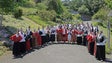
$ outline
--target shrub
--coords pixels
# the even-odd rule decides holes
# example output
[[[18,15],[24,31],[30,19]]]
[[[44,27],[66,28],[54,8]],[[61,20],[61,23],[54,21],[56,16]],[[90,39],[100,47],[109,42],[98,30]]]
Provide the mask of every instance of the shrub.
[[[43,3],[40,3],[36,4],[37,9],[42,10],[46,10],[47,8],[47,6]]]
[[[79,7],[78,12],[81,14],[89,14],[89,10],[85,5],[81,5],[83,6]]]
[[[69,20],[73,19],[71,14],[67,12],[63,12],[60,17],[61,17],[62,20]]]
[[[14,14],[15,19],[16,18],[20,18],[23,14],[23,13],[22,9],[19,9],[15,11]]]
[[[56,19],[56,12],[53,10],[49,11],[41,10],[39,11],[37,11],[37,15],[38,15],[44,20],[49,21],[53,21],[54,19],[55,17]]]
[[[93,15],[92,19],[96,19],[103,20],[107,20],[107,16],[108,12],[106,9],[103,8],[101,9],[94,15]]]
[[[30,7],[35,7],[36,5],[34,1],[28,1],[23,4],[24,7],[29,7],[32,8]]]

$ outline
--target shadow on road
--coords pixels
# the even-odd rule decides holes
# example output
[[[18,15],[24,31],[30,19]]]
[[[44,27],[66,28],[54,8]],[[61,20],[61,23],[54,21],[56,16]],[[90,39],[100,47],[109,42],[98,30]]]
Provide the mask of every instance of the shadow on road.
[[[105,62],[107,62],[112,63],[112,59],[108,58],[106,58]]]

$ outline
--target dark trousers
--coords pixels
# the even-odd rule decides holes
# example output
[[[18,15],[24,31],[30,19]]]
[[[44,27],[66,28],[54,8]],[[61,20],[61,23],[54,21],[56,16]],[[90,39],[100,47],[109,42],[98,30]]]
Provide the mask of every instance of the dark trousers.
[[[50,37],[50,41],[53,41],[51,42],[55,41],[55,34],[51,34]]]
[[[80,45],[82,44],[82,35],[81,37],[77,37],[77,44]]]
[[[97,45],[96,58],[99,60],[105,60],[105,45]]]
[[[87,44],[87,39],[85,35],[83,38],[83,45],[86,46]]]
[[[20,42],[20,50],[21,54],[25,53],[26,51],[26,42]]]
[[[32,49],[33,45],[33,40],[34,39],[30,38],[30,46]]]
[[[91,42],[90,45],[90,51],[89,51],[92,56],[94,53],[94,48],[95,42]]]
[[[42,44],[43,46],[46,42],[46,36],[41,36],[42,40]]]
[[[50,37],[49,34],[46,34],[46,42],[48,43],[50,41]]]
[[[15,43],[14,41],[13,48],[13,55],[16,56],[20,55],[20,43],[18,42]]]

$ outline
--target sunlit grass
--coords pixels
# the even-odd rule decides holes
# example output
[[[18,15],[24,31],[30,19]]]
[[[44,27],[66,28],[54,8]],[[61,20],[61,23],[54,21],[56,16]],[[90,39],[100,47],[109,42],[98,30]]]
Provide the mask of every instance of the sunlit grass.
[[[35,14],[37,11],[37,9],[35,8],[29,8],[21,7],[19,8],[23,10],[23,15]]]
[[[26,29],[27,28],[29,27],[27,26],[31,26],[32,31],[34,29],[38,29],[38,27],[42,27],[41,26],[37,24],[31,20],[30,20],[27,18],[23,16],[21,19],[16,19],[12,17],[14,16],[10,15],[6,15],[4,16],[5,20],[3,22],[4,27],[5,26],[7,26],[14,29],[11,30],[15,29],[13,28],[18,29],[23,28],[24,32]]]
[[[4,54],[2,53],[4,53],[9,49],[5,47],[1,41],[0,44],[0,56]]]
[[[56,25],[56,23],[51,21],[46,21],[40,20],[42,19],[38,16],[34,15],[29,15],[31,16],[27,16],[27,17],[36,23],[42,26],[52,25]]]

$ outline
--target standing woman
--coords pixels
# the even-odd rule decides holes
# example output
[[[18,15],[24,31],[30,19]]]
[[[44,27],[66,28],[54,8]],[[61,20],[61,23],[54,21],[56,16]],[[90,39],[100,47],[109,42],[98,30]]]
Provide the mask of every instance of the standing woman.
[[[55,41],[55,36],[56,32],[55,27],[52,27],[50,30],[50,41],[53,42]]]
[[[104,36],[102,31],[101,30],[99,34],[98,34],[96,43],[97,47],[96,53],[96,57],[98,60],[102,60],[105,61],[105,49],[106,37]]]
[[[14,42],[13,47],[13,53],[14,57],[16,57],[20,55],[20,40],[23,38],[19,35],[19,31],[17,31],[17,33],[11,36],[10,39]]]
[[[91,32],[87,35],[88,45],[88,50],[91,55],[95,54],[94,53],[95,43],[96,37],[93,32]]]
[[[26,44],[25,35],[21,27],[21,31],[20,29],[19,33],[22,38],[20,41],[20,50],[21,54],[24,54],[26,51]]]

